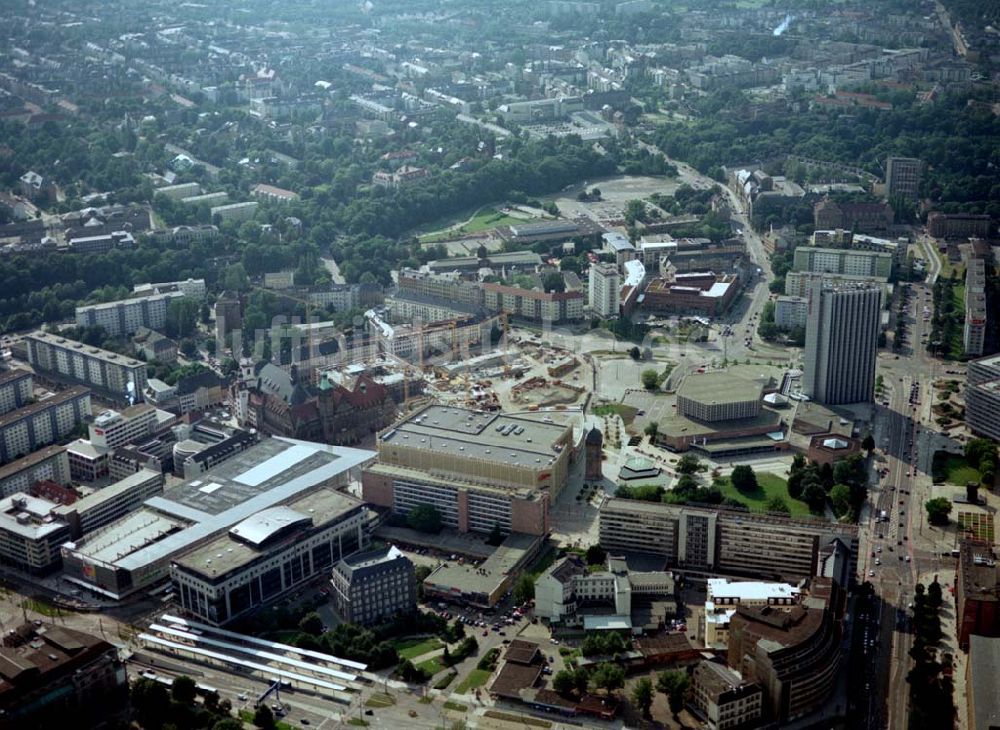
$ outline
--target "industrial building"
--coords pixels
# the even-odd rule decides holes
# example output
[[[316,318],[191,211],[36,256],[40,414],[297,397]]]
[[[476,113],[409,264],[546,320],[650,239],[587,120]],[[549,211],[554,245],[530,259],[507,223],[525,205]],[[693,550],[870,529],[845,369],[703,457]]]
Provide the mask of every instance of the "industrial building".
[[[519,532],[540,536],[548,532],[550,502],[555,499],[565,483],[574,446],[572,426],[525,416],[513,416],[431,404],[378,435],[378,462],[367,468],[363,476],[364,500],[404,515],[417,505],[431,504],[439,511],[443,525],[463,531],[489,533],[497,523],[504,533]]]
[[[239,523],[267,509],[292,502],[322,487],[337,486],[357,477],[357,469],[376,455],[372,452],[271,437],[235,455],[205,473],[145,502],[142,508],[62,548],[65,574],[68,580],[107,597],[118,599],[153,586],[167,577],[171,561],[192,548],[221,535]]]

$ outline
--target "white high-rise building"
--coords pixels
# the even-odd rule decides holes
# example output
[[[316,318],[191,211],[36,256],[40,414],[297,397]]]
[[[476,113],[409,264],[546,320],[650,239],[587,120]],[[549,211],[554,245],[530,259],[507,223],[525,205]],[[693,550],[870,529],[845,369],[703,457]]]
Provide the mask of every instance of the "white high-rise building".
[[[598,316],[604,318],[617,316],[619,312],[619,301],[620,279],[619,271],[615,265],[606,263],[596,263],[591,266],[589,273],[589,304],[593,312]]]
[[[830,405],[868,402],[873,398],[879,332],[881,321],[881,288],[861,285],[851,286],[834,286],[822,280],[817,280],[810,285],[805,348],[805,370],[803,382],[803,392],[815,401]]]

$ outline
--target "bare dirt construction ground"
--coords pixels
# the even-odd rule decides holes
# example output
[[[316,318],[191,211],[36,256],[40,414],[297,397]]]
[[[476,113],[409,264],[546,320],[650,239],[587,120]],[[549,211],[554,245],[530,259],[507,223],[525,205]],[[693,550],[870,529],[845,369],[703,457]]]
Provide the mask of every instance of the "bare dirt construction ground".
[[[672,195],[680,184],[678,179],[644,176],[622,176],[610,178],[588,181],[586,189],[600,188],[602,200],[594,202],[579,202],[576,196],[583,189],[580,185],[545,198],[554,201],[562,214],[567,217],[585,216],[597,220],[621,217],[628,201],[636,199],[646,199],[655,193]]]

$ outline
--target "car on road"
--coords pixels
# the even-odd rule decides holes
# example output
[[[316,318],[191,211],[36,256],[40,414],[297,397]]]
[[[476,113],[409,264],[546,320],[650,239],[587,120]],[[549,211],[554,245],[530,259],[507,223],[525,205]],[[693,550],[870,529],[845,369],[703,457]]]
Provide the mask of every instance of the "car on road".
[[[869,577],[874,577],[875,575],[875,571],[873,570],[869,570]]]

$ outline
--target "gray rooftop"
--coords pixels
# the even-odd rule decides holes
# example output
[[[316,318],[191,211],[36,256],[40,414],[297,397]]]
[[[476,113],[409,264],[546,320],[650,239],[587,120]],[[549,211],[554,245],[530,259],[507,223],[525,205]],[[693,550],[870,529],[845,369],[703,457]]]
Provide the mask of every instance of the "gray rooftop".
[[[25,338],[56,347],[79,352],[84,356],[131,368],[145,368],[146,363],[123,355],[89,345],[58,335],[39,330],[24,336]]]
[[[712,373],[694,373],[687,376],[678,389],[677,395],[700,403],[715,404],[743,402],[752,400],[757,401],[761,400],[763,388],[760,383],[750,381],[736,377],[727,372],[716,372]]]
[[[480,593],[489,594],[513,572],[519,568],[526,555],[533,552],[540,537],[512,532],[504,541],[478,568],[468,563],[462,565],[452,562],[444,562],[427,577],[426,582],[442,590],[449,590],[467,593]]]
[[[228,531],[203,544],[180,554],[173,562],[181,567],[210,579],[242,567],[268,552],[264,545],[269,539],[284,533],[289,541],[298,540],[303,531],[331,523],[349,512],[362,506],[362,502],[332,488],[323,488],[298,498],[287,505],[264,510],[244,520]],[[244,534],[236,533],[238,529],[256,539],[247,539]]]
[[[265,440],[194,479],[148,500],[145,508],[170,519],[190,523],[188,527],[159,541],[143,544],[116,562],[119,567],[128,570],[136,570],[172,556],[199,542],[233,526],[254,514],[296,498],[321,485],[329,483],[375,456],[374,452],[281,438]],[[117,533],[117,540],[139,544],[124,528],[119,530],[120,520],[105,529]],[[88,538],[82,545],[82,553],[90,555],[93,539]]]
[[[398,444],[411,448],[440,452],[524,467],[541,468],[554,462],[563,446],[557,445],[567,432],[566,426],[521,416],[514,416],[432,404],[381,435],[381,447],[384,451],[387,445]]]
[[[970,638],[969,657],[969,668],[971,689],[970,705],[973,709],[974,722],[970,730],[986,730],[1000,726],[1000,694],[997,690],[997,678],[1000,674],[1000,639],[973,634]]]

